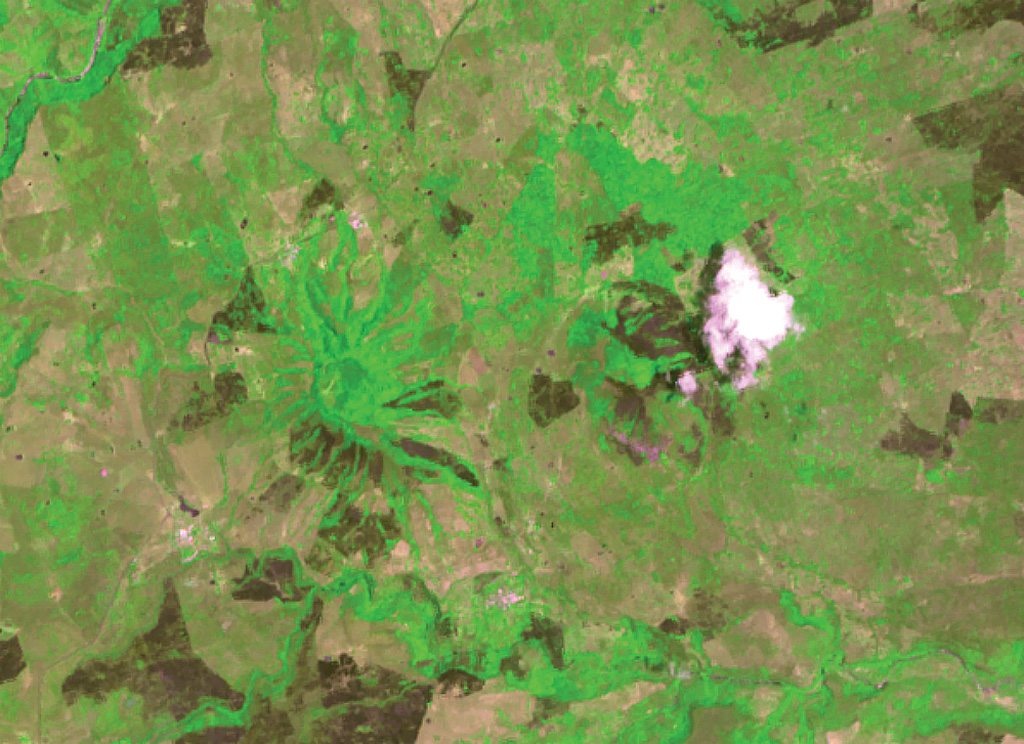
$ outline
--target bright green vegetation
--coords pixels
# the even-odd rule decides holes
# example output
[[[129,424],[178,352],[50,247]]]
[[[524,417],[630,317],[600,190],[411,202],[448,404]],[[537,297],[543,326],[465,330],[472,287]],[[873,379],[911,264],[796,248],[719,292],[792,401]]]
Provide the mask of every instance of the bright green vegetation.
[[[363,4],[308,0],[228,3],[0,2],[0,106],[11,111],[0,172],[0,668],[0,742],[204,742],[996,742],[1023,738],[1024,507],[1017,472],[1024,453],[1024,197],[1020,71],[1023,12],[1018,2],[946,2],[915,11],[898,2],[765,3],[577,4],[504,1]],[[737,392],[701,341],[707,299],[726,246],[748,254],[773,292],[792,294],[803,331],[772,349],[758,385]],[[689,401],[676,384],[686,371],[698,390]]]

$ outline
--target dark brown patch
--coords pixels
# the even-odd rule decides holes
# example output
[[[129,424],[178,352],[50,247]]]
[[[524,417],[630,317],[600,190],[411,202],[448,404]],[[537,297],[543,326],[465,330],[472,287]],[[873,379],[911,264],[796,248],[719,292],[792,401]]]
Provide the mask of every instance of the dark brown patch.
[[[433,694],[432,685],[414,683],[396,672],[371,664],[361,667],[347,654],[342,654],[338,660],[322,660],[317,663],[322,705],[326,708],[340,707],[343,712],[334,718],[325,718],[318,721],[316,740],[357,744],[414,744],[417,738]]]
[[[235,371],[224,371],[216,374],[214,378],[214,389],[217,400],[217,408],[225,413],[247,401],[247,387],[243,375]]]
[[[308,595],[311,586],[306,582],[297,582],[294,562],[288,559],[266,556],[254,563],[246,566],[243,576],[236,580],[236,588],[231,591],[232,599],[250,601],[267,601],[278,599],[284,602],[293,602],[300,601]]]
[[[322,481],[327,488],[334,489],[341,487],[351,479],[369,468],[374,456],[366,447],[359,443],[355,442],[336,447],[328,464],[324,469]]]
[[[474,576],[472,581],[474,593],[479,595],[485,593],[490,585],[503,575],[501,571],[486,571],[478,574]]]
[[[1014,528],[1018,538],[1024,538],[1024,512],[1016,511],[1013,515],[1013,520]]]
[[[398,441],[399,447],[408,455],[414,458],[428,462],[450,471],[459,479],[473,487],[479,486],[479,479],[471,469],[450,452],[409,438],[404,438]],[[439,472],[427,467],[418,468],[428,477],[435,478],[439,476]]]
[[[976,412],[977,422],[987,424],[999,424],[1018,420],[1024,417],[1024,400],[1019,400],[995,398],[978,398]]]
[[[347,557],[361,554],[365,555],[367,562],[371,564],[388,552],[388,542],[401,538],[401,528],[393,512],[382,514],[365,514],[357,507],[351,505],[343,506],[340,500],[328,513],[324,520],[324,525],[318,531],[318,536],[342,556]]]
[[[92,659],[82,663],[63,681],[61,689],[65,702],[70,706],[84,696],[101,700],[113,691],[125,688],[143,698],[144,710],[150,715],[167,712],[179,721],[198,708],[204,698],[225,699],[233,710],[241,710],[245,696],[233,690],[225,680],[211,670],[192,650],[177,593],[171,580],[166,579],[163,586],[165,595],[154,627],[134,639],[125,652],[109,660]]]
[[[914,424],[906,414],[902,414],[897,430],[888,432],[880,442],[880,447],[885,451],[911,457],[915,457],[930,460],[936,457],[947,460],[952,457],[953,450],[952,446],[945,437],[941,437]]]
[[[927,146],[951,150],[966,149],[977,149],[991,136],[998,125],[994,118],[995,114],[1004,106],[1005,90],[998,90],[981,93],[914,117],[914,124]]]
[[[964,396],[959,392],[952,393],[949,409],[946,418],[945,431],[947,435],[956,436],[963,436],[967,431],[973,416],[973,411],[970,405]]]
[[[698,281],[698,288],[695,299],[695,305],[702,313],[707,306],[709,300],[717,291],[715,283],[716,278],[721,269],[724,258],[725,248],[724,243],[718,242],[710,247],[708,256],[701,270]],[[702,323],[698,332],[702,332]]]
[[[342,653],[337,660],[323,660],[317,662],[317,666],[321,691],[321,700],[324,707],[330,707],[347,702],[360,701],[365,695],[363,682],[359,678],[360,667],[350,655]]]
[[[1024,196],[1024,129],[1019,107],[1017,116],[1007,122],[1010,126],[1001,130],[982,145],[980,159],[974,167],[974,208],[976,220],[980,222],[986,219],[1002,201],[1004,190],[1008,188]]]
[[[485,684],[483,680],[461,669],[450,669],[438,676],[437,680],[439,693],[445,694],[457,691],[460,696],[467,696],[482,690]]]
[[[253,715],[250,728],[244,740],[244,744],[282,744],[291,740],[290,738],[295,732],[295,728],[286,712],[273,707],[269,700],[264,699],[259,702]]]
[[[123,74],[128,75],[133,73],[150,71],[165,64],[182,69],[193,69],[208,63],[212,57],[205,34],[205,14],[207,6],[207,0],[184,0],[180,4],[162,9],[160,13],[161,36],[142,40],[129,52],[121,68]]]
[[[372,483],[379,487],[383,486],[383,478],[385,459],[383,455],[380,451],[369,452],[368,475]]]
[[[266,312],[266,301],[261,289],[256,284],[254,271],[251,265],[246,268],[244,276],[234,297],[223,309],[214,314],[211,320],[210,334],[216,334],[218,340],[223,341],[229,336],[229,332],[245,331],[263,333],[274,333]]]
[[[239,372],[230,371],[218,373],[212,380],[212,385],[206,380],[194,383],[192,395],[180,414],[173,420],[174,425],[187,432],[195,431],[219,419],[226,417],[238,406],[247,401],[247,387],[243,376]]]
[[[676,616],[666,617],[658,626],[658,629],[667,634],[674,636],[680,636],[685,635],[690,626],[683,618]]]
[[[242,741],[246,733],[246,727],[240,727],[212,726],[201,730],[189,733],[175,740],[175,744],[237,744]]]
[[[128,651],[128,656],[145,664],[155,663],[162,660],[184,657],[191,653],[191,643],[182,612],[178,594],[171,579],[165,579],[163,586],[163,598],[156,622],[153,628],[133,641]]]
[[[193,517],[198,517],[200,513],[200,510],[189,505],[185,500],[183,495],[179,494],[178,497],[179,503],[178,507],[180,511],[190,514]]]
[[[726,370],[720,370],[714,361],[705,340],[704,327],[710,314],[709,305],[710,300],[718,291],[716,281],[724,260],[725,244],[718,242],[710,247],[709,254],[701,270],[698,281],[698,286],[693,302],[694,311],[687,318],[686,326],[696,359],[687,366],[695,372],[709,371],[719,384],[728,384],[742,360],[741,355],[738,349],[726,360]],[[679,375],[680,371],[675,369],[674,374]]]
[[[125,686],[130,671],[127,665],[122,661],[107,662],[99,659],[91,659],[81,664],[63,681],[61,691],[66,704],[71,705],[83,697],[95,700],[103,700],[109,694]]]
[[[406,247],[411,239],[415,230],[416,222],[408,225],[395,235],[394,240],[395,247]]]
[[[448,639],[454,637],[456,631],[454,623],[449,616],[444,616],[438,620],[436,628],[436,633],[439,638]]]
[[[516,653],[512,653],[501,661],[499,667],[500,673],[504,675],[510,674],[519,679],[524,679],[526,672],[520,655]]]
[[[764,270],[770,273],[786,284],[793,280],[793,276],[776,263],[770,252],[776,238],[775,225],[779,216],[777,212],[773,210],[768,217],[755,221],[748,229],[743,232],[743,236],[759,264]]]
[[[331,211],[341,211],[344,207],[344,202],[333,183],[326,178],[322,178],[304,198],[298,216],[298,222],[303,225],[308,222],[320,212],[321,208],[326,207]]]
[[[997,744],[1004,738],[1003,734],[996,734],[981,726],[976,724],[967,724],[953,726],[953,731],[957,733],[957,744]]]
[[[202,383],[198,382],[193,383],[193,390],[190,398],[172,424],[187,432],[195,431],[211,423],[220,416],[213,396],[212,385],[207,385],[205,379]]]
[[[973,182],[973,204],[976,222],[984,221],[1002,201],[1003,191],[1008,188],[1024,196],[1024,95],[1014,86],[997,91],[979,94],[914,118],[915,125],[928,145],[943,149],[973,152],[980,151],[980,157],[974,167]]]
[[[319,595],[314,595],[310,609],[299,621],[299,636],[296,640],[298,647],[293,660],[294,675],[285,692],[285,709],[295,711],[308,707],[310,703],[318,694],[319,689],[316,666],[317,654],[317,631],[323,619],[324,601]]]
[[[1024,22],[1024,0],[961,0],[947,5],[940,4],[936,11],[922,8],[920,3],[915,3],[912,9],[911,18],[914,25],[939,34],[945,38],[969,31],[987,29],[1001,21]]]
[[[813,47],[832,37],[840,28],[870,17],[872,10],[872,0],[832,0],[824,13],[812,22],[806,23],[797,19],[796,12],[804,6],[810,4],[810,0],[792,0],[781,4],[776,3],[770,10],[757,10],[744,22],[736,22],[717,9],[710,12],[725,26],[729,34],[743,47],[754,47],[763,52],[769,52],[806,41]]]
[[[457,239],[461,234],[465,228],[472,224],[474,216],[471,212],[454,204],[449,198],[442,208],[439,220],[442,231],[445,235],[452,239]]]
[[[276,509],[281,510],[287,509],[300,494],[305,482],[297,476],[290,474],[283,474],[274,481],[259,497],[260,503],[267,504]]]
[[[725,627],[727,619],[727,606],[720,598],[703,589],[695,589],[689,602],[686,617],[688,621],[688,627],[699,629],[702,633],[705,639],[711,640],[716,632]]]
[[[557,419],[569,413],[579,405],[580,399],[573,388],[572,382],[568,380],[555,381],[548,375],[540,373],[535,373],[532,378],[527,401],[528,414],[534,423],[541,428],[545,428]]]
[[[702,450],[704,443],[704,433],[699,425],[695,424],[691,426],[691,434],[696,441],[694,447],[690,450],[681,449],[681,455],[682,459],[695,469],[700,467],[702,456]]]
[[[324,485],[331,489],[337,488],[359,474],[369,463],[371,459],[370,454],[365,447],[357,442],[347,442],[343,433],[334,431],[322,423],[310,421],[290,431],[290,455],[292,463],[304,467],[311,473],[321,473]]]
[[[644,219],[639,209],[632,209],[614,222],[598,224],[588,227],[584,237],[585,242],[593,242],[595,246],[594,262],[600,266],[612,259],[617,251],[627,245],[636,248],[647,244],[653,240],[664,240],[678,229],[669,222],[651,223]]]
[[[143,698],[150,712],[167,711],[177,720],[181,720],[199,707],[205,697],[228,701],[234,710],[239,710],[244,702],[244,696],[233,690],[227,682],[213,671],[201,659],[190,653],[188,657],[157,661],[132,674],[128,684],[129,689]]]
[[[27,666],[24,661],[22,647],[19,639],[17,635],[5,640],[0,640],[0,684],[15,680]]]
[[[551,719],[560,717],[570,710],[570,703],[550,696],[535,697],[536,702],[536,706],[531,720],[528,725],[532,727],[539,727]]]
[[[706,389],[702,387],[697,392],[693,402],[699,407],[706,419],[712,433],[724,437],[732,437],[736,428],[731,414],[720,391],[716,389]]]
[[[553,620],[536,615],[531,615],[530,625],[522,632],[521,637],[524,641],[536,640],[540,641],[554,669],[565,669],[564,652],[564,634],[561,626]]]
[[[434,380],[385,404],[384,407],[396,409],[400,408],[430,414],[436,414],[448,419],[454,418],[462,408],[461,398],[456,392],[447,388],[445,382],[441,380]]]
[[[637,356],[654,359],[686,353],[692,356],[692,368],[696,369],[708,366],[710,359],[700,333],[701,323],[697,314],[688,315],[681,301],[675,293],[645,281],[616,283],[616,287],[630,292],[622,297],[616,310],[616,325],[612,327],[602,324],[605,329]]]
[[[410,69],[406,68],[399,53],[394,51],[382,52],[391,97],[400,96],[401,104],[405,112],[405,126],[410,132],[415,130],[415,108],[424,86],[431,74],[429,70]]]
[[[653,421],[647,412],[643,395],[635,387],[623,384],[613,380],[608,380],[616,390],[618,399],[614,411],[614,425],[610,433],[610,437],[617,450],[628,457],[633,465],[639,467],[648,461],[644,454],[640,451],[640,447],[650,446]]]
[[[315,632],[322,620],[324,603],[320,596],[315,596],[310,613],[301,620],[300,625],[300,629],[308,635],[305,642],[315,642]]]
[[[662,375],[643,391],[610,378],[605,383],[613,389],[617,398],[612,425],[608,432],[608,437],[619,452],[627,456],[637,468],[647,463],[659,461],[662,455],[674,452],[695,469],[700,466],[705,435],[700,426],[694,423],[689,430],[694,445],[686,450],[687,433],[673,430],[657,432],[647,408],[649,398],[665,386],[676,393],[679,389]],[[700,385],[690,401],[702,411],[711,434],[729,437],[734,431],[734,426],[723,396],[718,388]]]

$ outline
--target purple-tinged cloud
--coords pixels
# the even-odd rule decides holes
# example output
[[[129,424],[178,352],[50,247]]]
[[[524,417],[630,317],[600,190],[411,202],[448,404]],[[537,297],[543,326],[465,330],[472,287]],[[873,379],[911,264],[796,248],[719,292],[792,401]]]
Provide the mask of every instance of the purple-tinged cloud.
[[[677,381],[677,385],[679,389],[687,398],[691,398],[697,391],[698,387],[698,382],[695,374],[691,371],[687,370]]]
[[[711,316],[703,328],[716,366],[723,372],[727,370],[727,360],[737,350],[742,358],[738,377],[733,382],[739,390],[757,383],[755,375],[758,367],[767,357],[767,352],[780,343],[790,330],[799,332],[804,329],[792,319],[793,297],[784,293],[773,297],[767,286],[760,281],[757,268],[748,264],[739,250],[729,249],[724,254],[721,268],[715,279],[716,293],[708,301],[708,311]]]

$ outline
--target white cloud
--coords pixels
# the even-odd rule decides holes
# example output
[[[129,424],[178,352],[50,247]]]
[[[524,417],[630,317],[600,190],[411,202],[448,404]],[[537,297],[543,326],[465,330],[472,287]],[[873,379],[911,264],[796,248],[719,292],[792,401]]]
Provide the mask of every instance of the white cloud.
[[[695,394],[698,388],[698,383],[696,377],[693,372],[688,370],[677,380],[677,385],[681,392],[689,398]]]
[[[716,293],[709,299],[708,310],[711,316],[703,328],[716,365],[725,372],[727,359],[738,350],[742,357],[738,378],[733,381],[739,390],[757,383],[755,375],[757,368],[767,358],[767,352],[780,343],[790,330],[799,332],[804,329],[792,319],[793,297],[784,293],[774,297],[770,293],[768,287],[760,281],[757,268],[746,263],[743,254],[732,248],[724,253],[721,269],[715,279]]]

